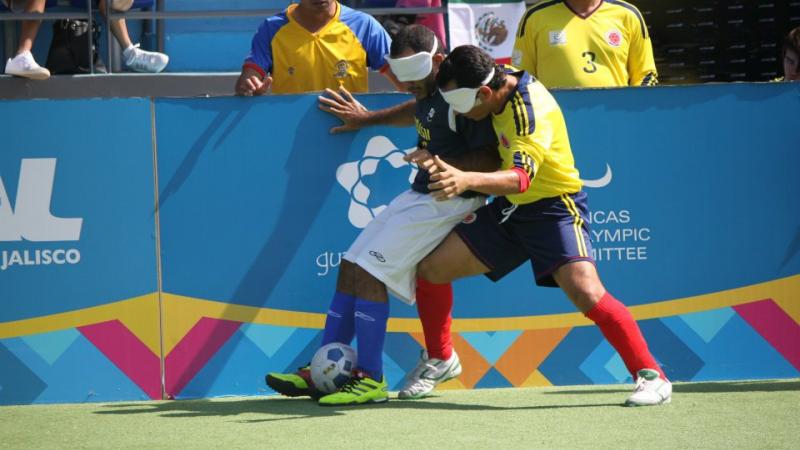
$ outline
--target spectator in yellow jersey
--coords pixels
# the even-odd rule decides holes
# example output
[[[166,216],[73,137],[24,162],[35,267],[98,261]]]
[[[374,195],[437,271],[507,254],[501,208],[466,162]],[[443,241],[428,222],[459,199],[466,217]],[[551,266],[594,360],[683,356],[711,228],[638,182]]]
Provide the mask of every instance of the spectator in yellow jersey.
[[[657,72],[654,60],[651,40],[642,15],[635,6],[620,0],[545,0],[528,9],[519,23],[512,59],[514,65],[535,75],[547,88],[639,86],[649,86],[657,83]]]
[[[788,33],[784,41],[782,56],[784,76],[779,81],[800,81],[800,27],[796,27]]]
[[[342,5],[335,0],[300,0],[299,4],[292,4],[286,10],[265,20],[254,36],[250,53],[246,58],[235,88],[237,95],[260,95],[268,92],[286,94],[344,88],[353,93],[368,92],[368,69],[380,71],[391,78],[384,58],[389,52],[391,39],[381,25],[371,16]]]

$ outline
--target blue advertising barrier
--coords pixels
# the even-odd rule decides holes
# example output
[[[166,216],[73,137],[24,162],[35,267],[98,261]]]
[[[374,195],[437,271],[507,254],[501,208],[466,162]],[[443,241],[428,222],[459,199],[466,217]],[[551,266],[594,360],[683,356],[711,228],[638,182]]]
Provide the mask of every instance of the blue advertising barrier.
[[[791,193],[800,193],[800,178],[792,175],[800,156],[795,143],[786,135],[793,125],[790,111],[800,106],[796,90],[774,85],[721,85],[713,86],[618,90],[564,91],[556,93],[567,118],[574,155],[589,193],[596,258],[608,286],[630,305],[689,296],[754,284],[799,273],[800,258],[792,258],[790,244],[797,236],[800,204]],[[347,218],[351,200],[358,202],[335,177],[350,163],[373,159],[366,152],[372,139],[384,139],[403,151],[415,145],[409,129],[377,128],[333,136],[327,132],[337,121],[317,110],[314,96],[261,99],[166,100],[157,102],[157,117],[166,124],[181,123],[179,134],[170,124],[159,127],[159,174],[161,185],[165,291],[240,304],[312,312],[326,309],[336,272],[331,267],[361,229]],[[497,285],[477,278],[459,284],[458,313],[465,318],[573,312],[573,307],[558,290],[531,287],[531,270],[521,270]],[[407,187],[410,167],[393,168],[386,159],[378,160],[377,171],[361,178],[369,193],[365,204],[376,209]],[[365,96],[372,108],[395,104],[396,96]],[[485,298],[496,298],[499,292],[517,292],[515,301],[486,303]],[[393,314],[414,318],[415,310],[398,304]],[[197,277],[203,272],[214,273],[213,277]],[[193,121],[184,122],[190,110]]]
[[[264,372],[290,370],[307,362],[317,347],[342,254],[362,228],[396,195],[407,187],[416,170],[401,159],[416,144],[413,128],[378,127],[335,136],[328,132],[338,121],[318,109],[316,95],[249,98],[105,100],[0,103],[0,117],[15,116],[20,108],[61,121],[39,137],[45,153],[0,153],[0,233],[4,254],[23,249],[43,249],[34,230],[8,231],[28,217],[51,217],[41,211],[45,196],[35,193],[32,212],[5,204],[17,199],[29,171],[46,180],[52,158],[58,162],[50,211],[55,222],[75,226],[69,219],[83,218],[81,241],[62,241],[52,248],[79,249],[81,264],[39,265],[14,263],[1,272],[4,302],[0,321],[0,383],[26,395],[0,390],[0,404],[84,400],[86,388],[76,368],[58,382],[43,361],[70,361],[71,353],[101,354],[104,386],[125,385],[110,398],[94,388],[92,399],[186,397],[262,393]],[[800,180],[793,174],[800,157],[792,131],[800,101],[800,87],[795,84],[736,84],[556,92],[569,126],[572,148],[590,199],[594,254],[607,289],[631,307],[657,359],[673,380],[796,377],[800,371]],[[558,290],[535,287],[527,264],[496,284],[480,277],[455,282],[454,342],[464,365],[464,374],[444,387],[465,388],[630,382],[630,378],[615,351]],[[394,301],[384,357],[387,378],[394,389],[414,364],[423,341],[415,309]],[[407,99],[397,93],[359,97],[372,110]],[[84,133],[77,122],[85,113],[104,117],[96,131]],[[53,146],[77,135],[74,146]],[[62,121],[68,107],[74,119]]]
[[[137,354],[125,340],[110,341],[103,330],[121,319],[145,341],[157,347],[158,327],[156,252],[155,202],[150,102],[146,100],[97,100],[0,102],[4,141],[0,157],[0,322],[0,403],[16,403],[122,399],[142,397],[142,390],[112,364],[113,360],[137,359]],[[150,308],[130,308],[124,300],[150,297]],[[109,305],[116,305],[117,312],[109,313]]]

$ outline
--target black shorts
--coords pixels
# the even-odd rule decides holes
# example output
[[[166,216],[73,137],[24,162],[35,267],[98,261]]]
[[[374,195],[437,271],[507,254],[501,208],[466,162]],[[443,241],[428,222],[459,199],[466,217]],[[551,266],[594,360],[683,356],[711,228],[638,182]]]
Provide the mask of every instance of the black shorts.
[[[477,258],[491,270],[485,275],[493,281],[498,281],[526,261],[530,259],[537,285],[556,287],[556,283],[552,276],[553,272],[566,263],[583,260],[593,262],[588,223],[589,212],[586,193],[582,192],[544,199],[528,204],[514,205],[505,197],[497,197],[489,204],[477,209],[474,222],[458,224],[455,230]]]

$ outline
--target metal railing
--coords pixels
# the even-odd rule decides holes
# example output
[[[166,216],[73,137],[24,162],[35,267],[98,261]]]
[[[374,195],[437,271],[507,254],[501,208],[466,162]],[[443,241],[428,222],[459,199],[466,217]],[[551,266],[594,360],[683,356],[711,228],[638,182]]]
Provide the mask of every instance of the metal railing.
[[[164,52],[164,38],[165,32],[163,24],[164,20],[185,20],[211,18],[246,17],[268,17],[281,11],[284,9],[213,10],[183,11],[163,11],[164,0],[157,0],[155,10],[147,11],[106,12],[105,17],[106,21],[120,19],[145,20],[157,20],[156,36],[158,43],[158,51]],[[0,22],[27,20],[43,20],[76,19],[88,20],[88,30],[92,29],[94,14],[91,1],[87,1],[87,9],[83,12],[61,12],[23,13],[11,12],[0,14]],[[415,15],[420,14],[447,13],[447,7],[423,7],[401,8],[393,7],[391,8],[359,8],[359,10],[374,16],[381,15]],[[113,46],[112,33],[107,31],[108,73],[112,73],[112,50]],[[91,54],[92,39],[89,39],[88,50],[90,54],[90,72],[95,73],[94,61]]]

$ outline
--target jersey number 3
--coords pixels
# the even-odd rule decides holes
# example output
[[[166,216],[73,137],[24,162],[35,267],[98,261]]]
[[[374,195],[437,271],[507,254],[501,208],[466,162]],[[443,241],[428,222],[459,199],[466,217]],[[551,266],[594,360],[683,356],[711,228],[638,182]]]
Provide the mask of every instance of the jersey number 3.
[[[586,58],[586,66],[582,70],[587,73],[593,73],[597,71],[597,67],[594,62],[596,58],[595,53],[587,51],[582,53],[582,57]]]

